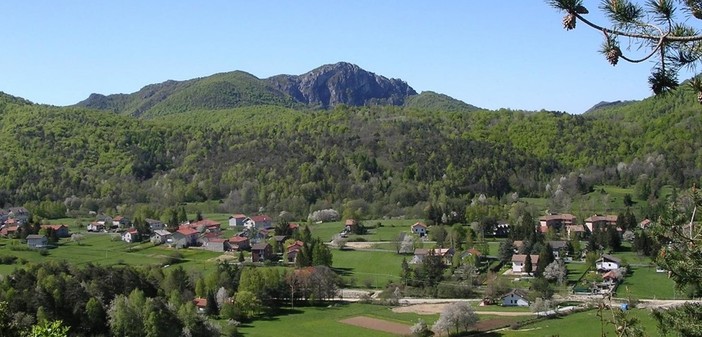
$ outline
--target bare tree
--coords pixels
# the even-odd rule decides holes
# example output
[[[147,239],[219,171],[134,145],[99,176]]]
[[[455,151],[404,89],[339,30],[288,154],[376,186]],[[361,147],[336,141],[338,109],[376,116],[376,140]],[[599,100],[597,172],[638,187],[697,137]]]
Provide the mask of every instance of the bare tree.
[[[563,284],[567,275],[567,269],[564,263],[560,260],[556,260],[547,265],[544,270],[543,275],[547,280],[556,280],[559,284]]]

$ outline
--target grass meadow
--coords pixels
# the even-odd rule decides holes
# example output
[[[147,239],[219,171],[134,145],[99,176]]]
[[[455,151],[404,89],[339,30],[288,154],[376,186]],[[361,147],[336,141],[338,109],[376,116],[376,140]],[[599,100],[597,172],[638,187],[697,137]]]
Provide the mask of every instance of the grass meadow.
[[[355,303],[349,304],[343,303],[325,307],[317,307],[283,308],[267,317],[242,326],[238,329],[241,335],[247,337],[266,337],[270,336],[285,337],[314,336],[357,337],[384,337],[397,336],[392,334],[341,323],[338,321],[357,316],[365,316],[410,325],[414,324],[420,318],[431,324],[437,319],[439,315],[421,315],[409,313],[395,313],[389,308],[384,306]]]

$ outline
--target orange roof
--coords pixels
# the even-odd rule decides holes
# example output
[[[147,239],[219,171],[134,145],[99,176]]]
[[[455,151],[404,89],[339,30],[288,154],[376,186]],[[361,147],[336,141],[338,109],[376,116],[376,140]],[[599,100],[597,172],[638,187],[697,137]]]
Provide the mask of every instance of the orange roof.
[[[188,236],[193,235],[199,233],[195,230],[190,228],[180,228],[175,232],[177,232],[183,235]]]
[[[246,218],[246,215],[242,214],[235,214],[230,217],[234,218]]]
[[[421,222],[418,222],[414,224],[410,227],[422,227],[426,228],[427,226],[427,225]]]
[[[345,225],[348,226],[352,226],[357,224],[355,223],[357,223],[355,219],[348,219],[345,221]]]
[[[41,225],[41,228],[50,228],[54,230],[58,230],[62,228],[63,227],[68,227],[64,225]]]
[[[247,237],[235,236],[231,238],[228,240],[232,243],[238,243],[246,241],[248,241],[248,239]]]
[[[193,299],[193,304],[194,302],[195,306],[199,308],[203,308],[207,306],[207,299],[205,298],[197,298]]]

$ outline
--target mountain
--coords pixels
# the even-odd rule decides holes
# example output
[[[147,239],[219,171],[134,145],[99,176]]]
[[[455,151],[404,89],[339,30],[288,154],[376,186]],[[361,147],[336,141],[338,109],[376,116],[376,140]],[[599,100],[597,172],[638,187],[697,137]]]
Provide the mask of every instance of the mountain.
[[[407,97],[418,94],[407,83],[398,79],[391,79],[366,71],[355,65],[349,63],[341,62],[335,64],[322,66],[299,76],[285,75],[274,76],[266,80],[271,85],[294,98],[297,102],[301,102],[309,106],[319,106],[325,108],[342,104],[353,106],[374,105],[402,105]]]
[[[469,112],[483,109],[469,104],[446,95],[437,93],[430,91],[425,91],[420,94],[408,97],[405,103],[406,107],[436,111],[457,112]]]
[[[590,114],[596,112],[596,111],[615,107],[618,107],[635,103],[638,101],[622,101],[618,100],[613,102],[602,101],[594,105],[582,114]]]
[[[206,77],[182,81],[171,80],[157,84],[148,85],[135,93],[110,95],[92,94],[85,100],[75,104],[77,106],[110,111],[121,114],[148,117],[198,110],[216,110],[249,106],[268,105],[295,108],[329,108],[340,105],[356,106],[373,105],[403,105],[408,98],[418,93],[406,83],[398,79],[391,79],[369,72],[349,63],[342,62],[334,64],[325,65],[301,75],[278,75],[265,79],[260,79],[246,72],[238,71],[217,74]]]

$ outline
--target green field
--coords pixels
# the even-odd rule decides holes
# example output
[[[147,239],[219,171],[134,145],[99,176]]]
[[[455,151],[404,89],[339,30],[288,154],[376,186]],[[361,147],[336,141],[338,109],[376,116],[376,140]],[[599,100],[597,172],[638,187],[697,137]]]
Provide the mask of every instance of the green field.
[[[601,336],[603,325],[595,310],[576,313],[568,316],[540,321],[536,323],[524,326],[517,330],[506,329],[501,331],[488,334],[487,336],[524,337],[560,336],[569,337],[584,337]],[[647,336],[653,336],[658,335],[658,332],[655,321],[648,310],[638,309],[629,310],[629,314],[639,318]],[[604,331],[607,336],[616,336],[614,326],[610,323],[604,322]],[[611,311],[605,311],[604,317],[608,319],[612,317]]]
[[[681,299],[686,298],[683,294],[675,291],[674,282],[668,278],[666,273],[657,273],[655,267],[632,267],[631,273],[625,277],[623,282],[617,289],[617,297],[625,298],[630,296],[637,299]]]
[[[76,265],[81,265],[89,263],[104,265],[126,264],[131,265],[161,265],[167,255],[177,252],[184,256],[180,265],[189,270],[201,270],[205,271],[216,268],[215,258],[222,254],[203,250],[187,249],[176,250],[162,246],[154,246],[148,242],[129,244],[119,240],[113,240],[109,234],[97,233],[84,234],[85,239],[77,243],[67,239],[62,239],[57,248],[49,249],[46,256],[40,255],[38,251],[28,250],[11,250],[11,245],[26,246],[17,240],[4,239],[0,240],[0,255],[12,255],[31,263],[37,263],[50,260],[64,260]],[[13,265],[0,265],[0,274],[7,274],[22,265],[15,264]]]
[[[285,337],[314,336],[359,337],[388,337],[396,335],[340,323],[340,320],[357,316],[364,316],[386,320],[409,325],[415,324],[418,318],[422,318],[430,325],[437,319],[439,315],[422,315],[407,313],[395,313],[388,307],[366,304],[356,303],[352,304],[337,304],[330,307],[306,307],[291,309],[282,309],[272,316],[241,326],[238,331],[245,337],[266,337],[270,336]]]
[[[380,288],[385,287],[389,281],[398,281],[400,277],[402,259],[407,258],[408,262],[413,257],[406,255],[399,255],[394,252],[376,251],[332,250],[333,256],[333,266],[342,276],[347,283],[355,282],[349,286],[366,287],[366,285],[376,288]]]

